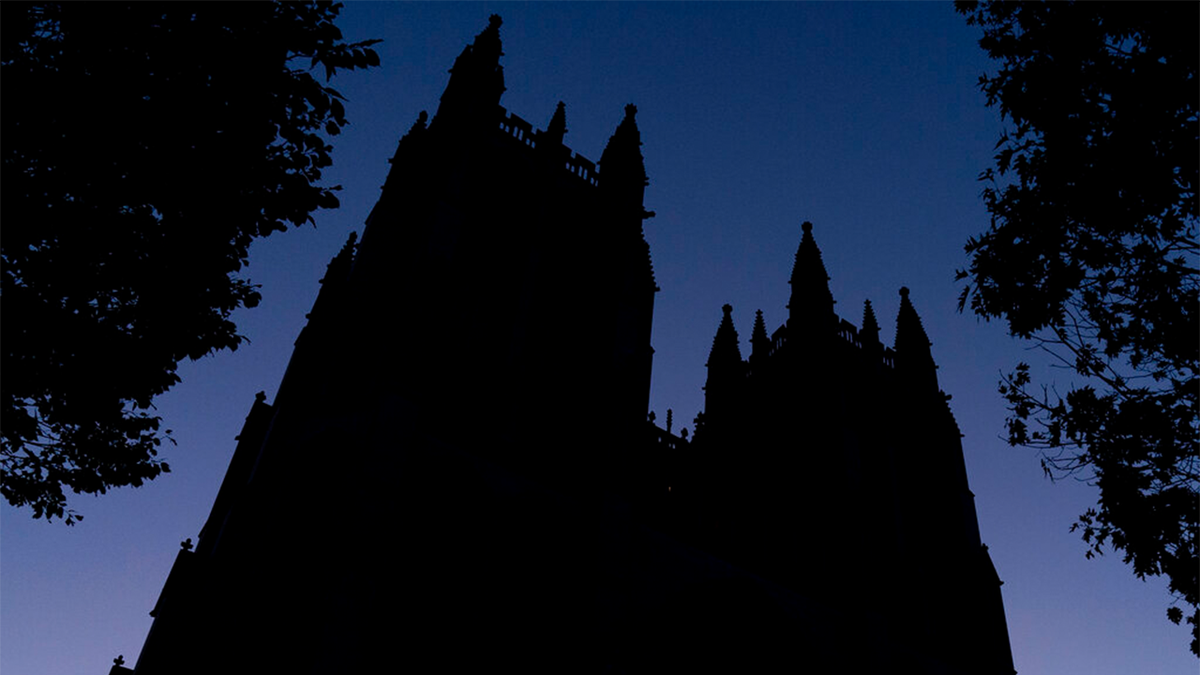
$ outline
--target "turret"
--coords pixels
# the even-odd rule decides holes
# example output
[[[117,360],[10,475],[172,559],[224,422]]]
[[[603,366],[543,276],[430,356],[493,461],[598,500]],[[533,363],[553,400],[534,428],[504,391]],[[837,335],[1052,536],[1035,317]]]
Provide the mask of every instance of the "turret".
[[[900,291],[901,303],[897,318],[897,325],[894,350],[897,369],[900,375],[911,382],[919,392],[935,392],[939,391],[936,375],[936,368],[930,350],[931,344],[920,319],[909,299],[909,288],[903,286]]]
[[[635,209],[643,219],[652,215],[643,211],[644,192],[648,182],[641,150],[640,134],[635,119],[637,109],[635,105],[630,104],[625,107],[625,116],[609,140],[601,156],[599,164],[600,188],[609,194],[609,198],[621,209]]]
[[[502,22],[498,15],[492,15],[486,28],[477,35],[473,43],[465,47],[450,70],[451,76],[440,102],[433,126],[452,125],[466,121],[490,120],[497,111],[502,94],[505,90],[503,71],[498,59],[503,55],[499,33],[499,28]]]
[[[836,318],[833,307],[835,303],[828,285],[829,279],[818,248],[811,233],[813,225],[806,220],[802,225],[803,235],[796,254],[790,282],[791,288],[788,323],[789,337],[793,340],[833,333],[836,328]]]

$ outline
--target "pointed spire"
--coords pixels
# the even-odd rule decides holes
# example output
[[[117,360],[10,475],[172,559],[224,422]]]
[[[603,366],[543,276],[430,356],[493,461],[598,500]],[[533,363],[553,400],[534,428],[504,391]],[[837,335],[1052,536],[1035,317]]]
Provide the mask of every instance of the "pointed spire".
[[[915,309],[909,300],[909,288],[903,287],[899,290],[901,302],[898,314],[894,349],[896,353],[897,367],[922,384],[920,386],[937,391],[936,368],[930,351],[931,343]]]
[[[708,361],[706,365],[711,372],[713,368],[721,368],[733,363],[741,364],[742,359],[738,342],[738,336],[731,317],[732,307],[729,303],[722,307],[723,317],[718,327]]]
[[[499,29],[502,24],[501,16],[492,13],[489,17],[489,25],[477,35],[472,45],[472,49],[483,64],[494,64],[498,68],[499,57],[503,55],[501,42],[499,34]]]
[[[542,136],[544,140],[557,145],[561,145],[567,131],[565,119],[565,104],[559,100],[555,111],[545,131]]]
[[[707,376],[704,388],[705,394],[705,418],[709,424],[710,429],[728,428],[727,424],[739,415],[745,372],[745,364],[742,360],[738,342],[738,337],[732,319],[732,306],[726,303],[723,307],[723,316],[713,341],[713,346],[706,364]]]
[[[879,336],[880,332],[880,328],[871,304],[870,299],[864,301],[864,308],[861,328],[859,332],[860,340],[864,345],[880,343]]]
[[[752,346],[751,361],[756,361],[765,357],[769,351],[771,343],[767,333],[763,316],[762,309],[757,310],[750,341]]]
[[[442,96],[437,115],[437,120],[486,117],[490,119],[505,89],[503,71],[498,59],[503,55],[499,31],[502,20],[498,15],[491,15],[488,26],[477,35],[473,43],[465,47],[450,70],[451,78]]]
[[[789,283],[791,287],[791,297],[788,305],[789,313],[788,325],[792,336],[797,335],[796,331],[808,331],[815,326],[832,331],[836,326],[836,317],[833,309],[835,302],[829,289],[829,278],[822,260],[821,254],[811,233],[813,225],[806,220],[802,225],[803,234],[795,258],[794,268]]]
[[[909,299],[910,290],[906,287],[901,287],[899,291],[901,299],[900,307],[897,317],[897,330],[895,340],[895,349],[898,354],[929,356],[931,344],[924,329],[920,319]]]
[[[623,206],[636,207],[641,212],[645,188],[648,183],[641,151],[640,133],[635,120],[637,109],[635,105],[630,104],[625,107],[625,116],[609,140],[601,156],[599,164],[600,187],[624,202]]]

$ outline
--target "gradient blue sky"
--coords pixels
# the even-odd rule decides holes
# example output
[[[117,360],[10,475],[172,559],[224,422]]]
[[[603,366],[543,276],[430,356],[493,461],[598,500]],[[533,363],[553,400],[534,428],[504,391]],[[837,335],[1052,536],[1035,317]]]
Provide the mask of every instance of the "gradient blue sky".
[[[559,100],[566,102],[569,147],[596,161],[628,102],[636,103],[650,183],[645,205],[658,213],[646,226],[659,286],[652,341],[656,350],[651,404],[661,422],[672,407],[677,426],[688,426],[703,402],[704,364],[724,303],[731,303],[745,351],[755,309],[763,309],[770,331],[784,320],[790,270],[803,219],[813,221],[839,313],[858,325],[864,299],[871,299],[888,342],[892,336],[900,286],[907,285],[931,338],[941,381],[965,436],[966,459],[982,532],[1001,576],[1014,659],[1020,674],[1196,673],[1197,661],[1187,653],[1187,632],[1166,622],[1166,583],[1137,580],[1114,553],[1089,562],[1069,525],[1096,498],[1093,488],[1076,481],[1046,481],[1033,451],[1008,448],[1000,439],[1004,410],[995,388],[999,373],[1029,354],[998,325],[955,313],[954,270],[966,264],[961,245],[988,225],[975,178],[988,164],[1003,125],[975,87],[978,76],[993,67],[976,45],[977,34],[946,3],[682,4],[350,4],[340,22],[347,39],[382,38],[380,69],[335,77],[334,85],[348,97],[351,126],[338,138],[329,183],[344,185],[341,209],[317,215],[316,224],[256,242],[247,274],[262,287],[262,306],[234,316],[250,344],[182,366],[183,383],[156,403],[178,443],[164,452],[174,471],[147,486],[73,500],[86,519],[74,528],[30,520],[28,513],[0,505],[0,670],[4,675],[104,673],[118,653],[132,664],[150,627],[152,609],[181,540],[196,535],[207,514],[256,391],[273,396],[329,258],[363,222],[379,193],[395,143],[423,109],[433,114],[454,58],[494,13],[502,14],[507,109],[544,128]],[[322,533],[314,530],[295,552],[321,545]],[[397,322],[417,321],[395,305]],[[889,551],[878,550],[879,565],[889,564]],[[596,423],[580,410],[579,427]]]

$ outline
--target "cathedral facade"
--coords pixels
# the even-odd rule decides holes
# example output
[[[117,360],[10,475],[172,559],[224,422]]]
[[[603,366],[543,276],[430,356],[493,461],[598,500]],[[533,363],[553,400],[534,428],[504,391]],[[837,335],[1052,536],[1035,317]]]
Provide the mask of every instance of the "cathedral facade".
[[[793,272],[787,322],[769,334],[759,313],[744,357],[728,305],[715,333],[702,413],[689,440],[647,419],[652,361],[651,324],[657,287],[643,230],[646,177],[634,105],[627,106],[597,164],[565,147],[566,115],[561,103],[541,130],[499,106],[504,84],[497,16],[457,58],[435,116],[422,114],[397,147],[386,183],[362,233],[333,258],[274,401],[255,400],[197,546],[181,550],[152,615],[156,618],[135,666],[112,672],[158,673],[515,670],[543,672],[880,672],[1013,674],[998,576],[980,539],[957,426],[939,386],[927,336],[904,288],[894,347],[884,347],[869,303],[859,328],[837,315],[812,226],[805,222]]]

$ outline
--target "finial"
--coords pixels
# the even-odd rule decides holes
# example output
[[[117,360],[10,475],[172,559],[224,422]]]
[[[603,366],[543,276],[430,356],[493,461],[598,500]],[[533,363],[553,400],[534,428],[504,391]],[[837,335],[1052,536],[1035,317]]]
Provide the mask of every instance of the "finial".
[[[732,305],[727,303],[728,304],[723,305],[722,309],[725,316],[727,317],[731,316],[732,309]]]
[[[804,233],[811,233],[813,226],[810,221],[804,221],[801,226]]]
[[[902,286],[899,290],[899,294],[901,298],[907,298],[909,294],[909,289],[906,287]]]
[[[631,118],[635,116],[637,112],[637,106],[631,103],[625,106],[625,116]]]
[[[123,666],[125,662],[123,654],[113,659],[114,666]]]
[[[182,550],[187,551],[192,551],[193,545],[191,538],[188,538],[182,542],[181,542],[180,546]]]
[[[497,14],[493,14],[489,16],[489,21],[488,28],[498,29],[502,24],[502,18]]]

